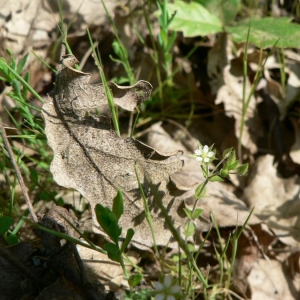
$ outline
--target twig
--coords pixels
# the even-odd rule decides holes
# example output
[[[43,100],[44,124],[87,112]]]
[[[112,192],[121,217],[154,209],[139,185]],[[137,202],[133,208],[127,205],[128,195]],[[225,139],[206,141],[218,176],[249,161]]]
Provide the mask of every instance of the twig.
[[[93,48],[91,46],[86,52],[81,60],[79,67],[80,70],[82,70],[87,60],[92,53],[93,52]],[[97,48],[99,44],[99,43],[97,40],[94,44],[94,48]]]
[[[38,219],[34,211],[31,201],[27,192],[27,189],[22,177],[21,173],[14,157],[14,154],[11,147],[6,134],[2,121],[1,117],[0,119],[0,125],[1,133],[3,140],[5,146],[7,150],[12,164],[14,168],[24,197],[29,209],[31,215],[34,222],[37,223]]]

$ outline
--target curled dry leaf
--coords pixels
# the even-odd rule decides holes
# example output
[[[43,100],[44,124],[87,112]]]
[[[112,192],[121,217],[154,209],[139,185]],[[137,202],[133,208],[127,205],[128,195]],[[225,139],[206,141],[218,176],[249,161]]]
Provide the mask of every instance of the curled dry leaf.
[[[300,238],[299,231],[299,211],[300,207],[299,200],[299,177],[296,175],[287,179],[280,177],[280,176],[274,165],[274,157],[270,155],[266,155],[258,158],[252,171],[248,186],[244,190],[244,198],[250,207],[255,206],[255,212],[256,216],[266,223],[269,227],[278,237],[283,243],[296,247],[299,247],[299,242]]]
[[[139,188],[136,171],[145,192],[154,223],[158,244],[166,244],[171,234],[165,228],[164,220],[159,215],[157,199],[162,199],[163,204],[172,212],[171,207],[173,203],[165,203],[164,196],[167,192],[166,185],[169,181],[169,175],[181,168],[183,164],[179,157],[181,151],[176,151],[172,153],[161,153],[146,145],[132,138],[122,139],[110,128],[110,124],[104,117],[92,112],[96,107],[106,104],[104,88],[101,84],[92,85],[88,83],[90,75],[74,69],[74,65],[77,61],[73,55],[68,55],[63,58],[59,67],[54,89],[42,109],[46,125],[45,129],[49,144],[55,153],[51,168],[55,181],[62,186],[75,189],[85,196],[91,205],[95,225],[98,224],[94,213],[95,204],[100,203],[105,206],[112,207],[112,200],[116,195],[118,189],[122,190],[125,200],[124,214],[119,221],[123,229],[122,235],[125,235],[128,228],[134,228],[135,232],[134,241],[139,242],[143,245],[152,245],[150,230],[145,218],[144,207]],[[115,103],[128,110],[132,110],[150,96],[152,86],[147,81],[139,81],[136,85],[128,87],[120,87],[114,84],[110,84]],[[174,207],[174,213],[178,207]]]
[[[228,36],[222,33],[219,37],[215,45],[210,51],[208,65],[208,73],[211,80],[210,84],[213,92],[216,93],[216,104],[224,103],[225,112],[226,116],[235,118],[235,134],[238,139],[239,137],[242,124],[243,100],[243,61],[242,57],[234,57],[232,54],[232,43],[228,40]],[[261,135],[261,127],[256,110],[259,99],[251,95],[249,104],[245,114],[245,123],[243,127],[243,134],[241,140],[242,145],[252,153],[257,153],[257,140]],[[245,90],[246,101],[250,95],[252,85],[249,74],[245,79]]]

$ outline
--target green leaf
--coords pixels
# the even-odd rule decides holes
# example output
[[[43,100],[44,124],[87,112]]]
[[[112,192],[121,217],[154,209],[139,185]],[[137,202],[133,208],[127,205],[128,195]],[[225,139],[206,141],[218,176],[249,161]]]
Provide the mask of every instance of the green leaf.
[[[224,150],[222,154],[222,158],[227,158],[231,153],[233,149],[234,148],[229,148],[225,150]]]
[[[25,100],[27,98],[28,90],[29,89],[25,86],[23,86],[22,94]],[[30,79],[30,75],[27,71],[26,74],[24,76],[24,80],[29,84]]]
[[[300,25],[293,23],[289,23],[292,19],[288,17],[275,18],[267,17],[269,18],[257,19],[252,19],[250,31],[249,42],[258,47],[267,48],[273,47],[276,43],[276,48],[277,47],[288,48],[286,47],[295,48],[300,48]],[[249,19],[243,21],[239,23],[233,27],[226,27],[226,30],[231,34],[233,39],[237,42],[246,42],[247,34],[249,26]]]
[[[121,253],[125,252],[125,251],[127,248],[134,235],[135,231],[131,228],[130,227],[127,231],[125,239],[123,243],[122,244],[121,249]]]
[[[228,166],[229,170],[233,170],[236,169],[237,165],[238,167],[239,162],[237,160],[235,161],[231,164]]]
[[[218,0],[219,4],[220,2],[219,15],[220,20],[221,18],[222,23],[224,26],[230,24],[230,22],[232,22],[237,14],[239,9],[240,0]]]
[[[212,177],[208,180],[211,182],[216,182],[217,181],[218,182],[225,181],[219,176],[216,175]]]
[[[235,163],[237,160],[236,161],[236,156],[235,151],[232,151],[227,161],[226,166],[229,166]]]
[[[221,177],[226,178],[230,178],[229,173],[229,171],[227,167],[225,167],[221,169],[220,172]]]
[[[12,52],[8,49],[6,49],[7,54],[9,55],[11,60],[10,64],[9,64],[12,69],[15,70],[16,70],[17,63],[15,58],[13,57]]]
[[[176,32],[172,32],[171,36],[170,37],[167,45],[165,51],[168,52],[170,51],[173,46],[177,36]]]
[[[168,4],[168,9],[169,13],[177,12],[174,18],[170,24],[169,29],[176,31],[182,31],[184,36],[186,37],[205,36],[209,34],[213,34],[222,31],[222,25],[220,20],[215,15],[210,13],[205,7],[198,3],[193,2],[187,3],[183,1],[177,0],[172,4]]]
[[[17,73],[20,74],[25,66],[27,62],[29,55],[29,53],[25,55],[20,61],[17,67]]]
[[[248,163],[240,165],[237,169],[237,174],[241,176],[245,175],[247,173],[248,169]]]
[[[186,214],[186,216],[189,217],[187,218],[191,220],[192,218],[192,213],[189,209],[185,208],[183,208],[183,209]]]
[[[206,186],[205,188],[204,183],[202,183],[196,188],[194,196],[197,199],[199,199],[205,196],[206,192]]]
[[[128,282],[130,286],[130,287],[134,287],[140,284],[141,280],[143,279],[143,275],[141,274],[134,274],[130,276],[128,280]]]
[[[240,1],[241,0],[195,0],[209,10],[210,12],[216,16],[221,20],[223,25],[227,25],[232,21],[233,21],[239,9]]]
[[[10,234],[7,238],[6,241],[7,241],[9,245],[14,245],[18,243],[19,241],[19,240],[18,236],[14,234]]]
[[[184,229],[184,234],[186,237],[193,236],[195,232],[195,226],[193,222],[191,221],[189,221],[185,224]]]
[[[104,231],[113,241],[117,243],[118,239],[121,234],[122,230],[119,226],[118,224],[118,220],[116,216],[109,208],[105,207],[98,203],[95,208],[96,217],[98,222]]]
[[[121,190],[118,190],[116,197],[113,200],[113,206],[112,210],[116,216],[118,220],[119,220],[124,211],[124,206],[123,195]]]
[[[119,248],[118,245],[111,243],[107,243],[103,245],[104,250],[108,251],[107,252],[108,257],[112,260],[117,262],[121,262],[121,253]]]
[[[2,216],[0,219],[0,234],[5,234],[9,229],[14,222],[14,219],[8,216]]]
[[[202,213],[204,210],[199,208],[196,208],[192,214],[192,219],[194,220],[198,218]]]

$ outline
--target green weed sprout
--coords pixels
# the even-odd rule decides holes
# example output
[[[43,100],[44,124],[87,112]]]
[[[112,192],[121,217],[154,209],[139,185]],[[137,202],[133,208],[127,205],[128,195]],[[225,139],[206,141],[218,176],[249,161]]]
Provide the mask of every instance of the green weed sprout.
[[[184,233],[186,237],[195,235],[195,227],[194,222],[203,213],[203,209],[198,208],[198,203],[206,194],[206,187],[209,182],[223,181],[226,179],[230,179],[230,174],[237,174],[241,176],[245,175],[248,170],[248,164],[239,164],[235,152],[232,147],[223,152],[221,161],[211,171],[210,164],[215,160],[217,160],[216,155],[216,150],[214,149],[214,145],[209,146],[205,145],[204,146],[198,141],[199,145],[194,154],[190,155],[190,157],[194,158],[200,165],[205,181],[199,184],[195,190],[195,194],[194,195],[195,201],[192,209],[184,208],[188,220],[184,228]],[[253,208],[241,229],[236,228],[232,236],[231,235],[223,247],[221,236],[216,221],[212,215],[212,217],[219,239],[221,246],[221,251],[220,253],[215,249],[217,259],[220,266],[220,284],[223,282],[224,266],[223,260],[230,262],[225,253],[230,242],[233,246],[233,251],[231,259],[231,263],[227,270],[227,277],[226,286],[228,291],[231,280],[231,276],[237,251],[238,240],[248,221],[253,212]]]
[[[120,136],[120,132],[118,119],[116,110],[114,102],[112,93],[107,83],[103,69],[101,58],[99,53],[97,53],[90,33],[88,29],[87,31],[89,39],[92,49],[94,58],[99,71],[101,80],[103,85],[106,97],[108,101],[108,103],[112,117],[114,128],[119,137]]]
[[[128,281],[131,288],[138,283],[143,277],[134,275],[130,277],[125,266],[125,262],[123,256],[123,254],[127,248],[134,234],[134,230],[130,227],[127,231],[125,239],[120,247],[119,240],[122,233],[122,229],[119,225],[118,222],[124,211],[124,207],[123,194],[119,189],[116,196],[113,200],[113,204],[112,209],[103,206],[99,203],[95,206],[95,211],[98,223],[111,240],[111,242],[106,243],[103,247],[107,254],[110,259],[117,262],[121,264],[125,277]]]
[[[217,159],[215,156],[216,151],[213,147],[214,145],[208,147],[207,145],[203,146],[198,140],[199,145],[198,149],[194,151],[196,153],[189,156],[195,158],[197,162],[199,162],[205,181],[196,188],[194,196],[196,200],[192,210],[188,214],[186,209],[187,217],[192,220],[199,216],[199,212],[196,207],[200,199],[204,197],[206,192],[206,185],[210,182],[220,181],[224,181],[224,179],[230,179],[230,174],[238,174],[240,177],[246,174],[248,170],[248,164],[239,164],[239,162],[236,158],[235,150],[232,148],[227,149],[223,152],[221,161],[217,165],[213,170],[210,170],[209,165],[211,162]]]
[[[111,16],[103,0],[101,0],[101,2],[112,27],[114,33],[116,37],[112,45],[117,58],[110,56],[110,59],[115,62],[119,63],[123,66],[128,77],[128,80],[131,86],[135,83],[135,77],[132,69],[130,65],[128,52],[126,48],[119,37],[117,29]]]
[[[157,0],[156,2],[159,9],[161,13],[158,18],[160,29],[158,36],[158,42],[160,47],[162,51],[163,59],[163,66],[166,72],[167,80],[167,86],[173,86],[172,78],[173,74],[172,67],[172,62],[173,56],[171,50],[173,47],[178,32],[174,31],[169,35],[169,27],[172,21],[176,14],[176,11],[170,18],[167,7],[168,1],[166,0],[161,1]]]
[[[14,218],[10,217],[11,216],[2,215],[0,218],[0,235],[3,236],[3,237],[9,245],[12,245],[18,242],[18,237],[10,231],[10,229],[14,222]]]
[[[28,53],[22,58],[19,61],[13,57],[11,51],[7,49],[6,51],[11,61],[7,61],[4,57],[0,57],[0,80],[5,82],[11,89],[5,94],[12,99],[16,105],[13,110],[18,112],[22,122],[19,122],[10,111],[6,110],[14,126],[15,134],[8,137],[6,136],[4,124],[0,118],[0,129],[1,133],[0,142],[1,153],[0,170],[3,174],[10,192],[9,210],[1,203],[0,212],[1,216],[0,232],[9,244],[13,244],[18,242],[18,238],[17,233],[22,226],[29,212],[25,212],[12,230],[11,227],[15,223],[14,212],[19,213],[18,205],[15,201],[16,193],[17,180],[19,181],[25,199],[31,211],[32,216],[34,215],[33,211],[30,207],[31,203],[29,200],[28,193],[22,178],[21,171],[26,177],[31,179],[30,186],[30,191],[34,190],[37,186],[40,191],[43,189],[38,185],[39,179],[39,174],[32,166],[43,169],[48,169],[49,156],[47,152],[47,146],[44,137],[44,130],[40,121],[33,115],[32,111],[40,112],[41,110],[30,104],[28,100],[30,94],[41,102],[44,101],[34,89],[30,85],[30,74],[24,71],[29,55]],[[14,145],[10,146],[9,138],[21,139],[23,144],[32,149],[40,155],[39,160],[32,156],[28,155]],[[30,168],[28,162],[24,163],[24,158],[32,164]],[[12,172],[12,165],[16,171]],[[14,174],[11,180],[10,173]],[[7,163],[9,159],[12,163]]]

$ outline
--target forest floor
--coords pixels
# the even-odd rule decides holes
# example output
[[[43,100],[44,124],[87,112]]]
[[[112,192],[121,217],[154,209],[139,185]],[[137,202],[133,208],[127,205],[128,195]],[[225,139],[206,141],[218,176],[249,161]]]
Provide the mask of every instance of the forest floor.
[[[162,37],[155,2],[127,1],[105,1],[113,26],[100,1],[84,1],[81,6],[75,1],[63,1],[63,22],[68,25],[67,43],[78,61],[81,73],[60,62],[62,42],[60,14],[57,1],[6,1],[0,11],[1,43],[0,56],[14,68],[13,59],[19,64],[28,52],[27,63],[18,70],[40,97],[20,86],[26,102],[19,103],[14,74],[5,71],[0,61],[0,116],[39,224],[83,241],[82,236],[69,224],[68,219],[96,245],[102,247],[107,240],[95,227],[97,217],[93,212],[98,200],[105,206],[111,206],[116,186],[124,188],[124,216],[120,219],[123,237],[129,227],[135,230],[133,241],[126,254],[127,273],[138,283],[126,280],[121,266],[101,252],[68,242],[64,244],[59,238],[38,228],[24,198],[24,188],[20,187],[2,131],[0,162],[0,268],[1,272],[0,287],[2,299],[52,299],[116,299],[165,299],[156,291],[169,273],[180,288],[181,299],[300,299],[300,180],[300,124],[299,113],[300,57],[299,48],[260,47],[234,41],[228,32],[186,38],[178,29],[171,48],[163,53],[158,36]],[[166,195],[163,202],[176,229],[184,235],[192,253],[197,253],[196,264],[208,283],[208,287],[195,275],[185,252],[178,252],[178,245],[158,208],[149,200],[156,238],[155,244],[145,217],[141,222],[139,214],[144,214],[142,197],[139,205],[130,200],[136,173],[149,189],[155,187]],[[110,84],[117,110],[120,137],[115,134],[113,122],[102,122],[94,132],[85,121],[93,115],[87,108],[95,108],[94,98],[106,101],[103,85],[92,88],[86,83],[70,89],[72,82],[54,73],[55,69],[64,68],[95,85],[101,81],[87,33],[87,27],[101,57],[105,78],[118,85]],[[205,170],[195,158],[203,145],[208,145],[216,158],[209,166],[212,171],[221,160],[225,149],[235,149],[237,164],[248,164],[249,170],[243,177],[233,173],[223,180],[210,180],[196,207],[201,208],[201,216],[193,221],[192,235],[188,233],[184,209],[193,207],[198,186],[205,181]],[[300,21],[291,4],[276,5],[271,1],[261,1],[251,7],[237,1],[242,8],[235,19],[245,17],[245,11],[265,17],[266,8],[278,17],[290,17]],[[57,117],[53,104],[60,95],[71,102],[75,116],[60,118],[69,108],[69,103],[59,105]],[[101,105],[101,115],[106,121],[111,119],[108,106]],[[97,168],[96,176],[85,158],[92,156]],[[127,161],[139,161],[142,152],[143,158],[137,172]],[[103,178],[113,178],[115,185],[106,183],[100,188],[103,170]],[[78,143],[90,152],[79,152]],[[68,138],[76,140],[78,144],[72,144]],[[120,44],[126,49],[125,56]]]

